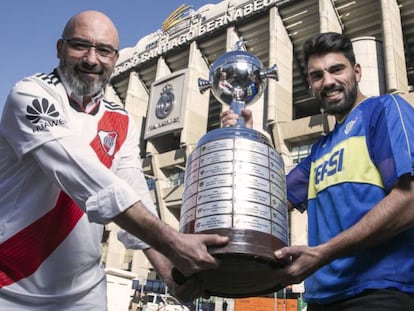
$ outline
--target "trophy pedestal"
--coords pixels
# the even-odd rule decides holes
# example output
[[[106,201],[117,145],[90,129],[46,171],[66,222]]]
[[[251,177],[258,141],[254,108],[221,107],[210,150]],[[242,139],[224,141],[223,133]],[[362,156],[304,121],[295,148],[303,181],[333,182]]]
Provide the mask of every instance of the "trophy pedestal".
[[[226,246],[217,248],[210,248],[209,252],[220,261],[220,265],[218,269],[203,271],[198,274],[198,278],[201,280],[209,295],[222,297],[237,298],[256,296],[271,293],[279,290],[284,287],[276,283],[272,276],[272,271],[284,266],[285,262],[276,260],[272,250],[278,249],[286,245],[281,240],[262,233],[249,230],[238,230],[220,229],[208,231],[203,233],[214,233],[224,235],[229,237],[230,241]]]
[[[288,241],[288,225],[286,200],[285,173],[282,158],[270,145],[266,137],[254,130],[245,128],[223,128],[211,131],[201,139],[197,148],[190,154],[185,175],[185,188],[180,220],[180,231],[185,233],[218,234],[229,237],[229,243],[221,247],[210,247],[209,252],[220,260],[220,267],[216,270],[203,271],[197,275],[210,295],[225,297],[245,297],[270,293],[281,288],[272,277],[272,270],[285,265],[274,257],[274,251],[287,245]]]

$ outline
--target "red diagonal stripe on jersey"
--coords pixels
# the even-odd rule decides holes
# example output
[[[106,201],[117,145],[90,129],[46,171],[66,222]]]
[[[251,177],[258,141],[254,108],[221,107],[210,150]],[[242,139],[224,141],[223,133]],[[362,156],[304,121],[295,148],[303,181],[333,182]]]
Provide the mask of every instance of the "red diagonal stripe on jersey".
[[[33,274],[47,257],[55,250],[70,233],[84,213],[66,194],[62,192],[59,197],[56,207],[30,225],[7,240],[0,244],[0,288],[9,285]]]
[[[103,130],[108,132],[115,131],[118,135],[116,142],[115,151],[113,155],[111,156],[108,155],[102,146],[98,134],[90,144],[103,164],[109,168],[112,164],[114,156],[123,144],[126,138],[128,129],[128,116],[121,114],[117,112],[110,112],[106,111],[100,120],[98,126],[98,131]]]
[[[0,288],[9,285],[33,274],[47,257],[66,239],[84,213],[72,200],[69,196],[62,192],[59,197],[55,207],[48,213],[7,240],[0,244]],[[128,116],[114,112],[105,112],[98,125],[98,130],[115,131],[118,133],[118,138],[116,143],[114,156],[126,139],[128,124]],[[98,136],[91,142],[91,146],[95,151],[99,159],[105,166],[110,167],[113,159],[103,150]]]

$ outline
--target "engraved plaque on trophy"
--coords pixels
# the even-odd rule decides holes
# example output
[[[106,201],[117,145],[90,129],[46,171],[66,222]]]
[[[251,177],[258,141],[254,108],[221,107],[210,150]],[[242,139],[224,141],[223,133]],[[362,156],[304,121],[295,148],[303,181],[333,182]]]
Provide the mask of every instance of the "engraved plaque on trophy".
[[[273,255],[274,251],[288,244],[288,226],[286,198],[286,186],[284,165],[281,156],[273,147],[269,139],[259,132],[244,126],[244,121],[241,117],[235,126],[216,129],[209,132],[200,139],[195,150],[191,153],[186,164],[185,185],[180,220],[180,231],[187,233],[215,233],[229,236],[229,243],[222,247],[210,247],[209,252],[220,260],[220,266],[217,270],[202,271],[198,276],[211,295],[225,297],[244,297],[271,293],[281,288],[271,276],[272,269],[282,266],[283,262],[277,261]],[[249,52],[241,50],[239,45],[238,49],[225,53],[212,64],[208,81],[199,79],[199,86],[201,93],[211,88],[214,96],[222,103],[229,106],[238,115],[246,105],[254,103],[262,94],[269,78],[277,79],[276,66],[263,71],[261,61]]]

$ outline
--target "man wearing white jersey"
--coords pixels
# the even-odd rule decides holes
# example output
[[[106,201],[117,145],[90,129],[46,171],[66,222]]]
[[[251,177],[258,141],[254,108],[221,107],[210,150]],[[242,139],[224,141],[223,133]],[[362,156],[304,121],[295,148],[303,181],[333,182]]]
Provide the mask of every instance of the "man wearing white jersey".
[[[201,286],[192,275],[200,270],[216,268],[219,264],[207,251],[207,246],[226,244],[227,238],[216,235],[184,235],[174,230],[160,220],[148,192],[141,168],[139,156],[139,137],[132,117],[120,106],[106,100],[102,93],[118,58],[118,33],[111,20],[100,12],[86,11],[76,15],[68,21],[57,44],[58,67],[49,74],[37,74],[18,82],[11,91],[4,108],[0,128],[0,310],[106,310],[106,286],[104,270],[100,265],[101,250],[100,245],[104,225],[112,221],[141,240],[134,245],[143,250],[159,274],[180,299],[189,300],[203,294]],[[173,266],[189,278],[184,285],[176,284],[170,274]]]

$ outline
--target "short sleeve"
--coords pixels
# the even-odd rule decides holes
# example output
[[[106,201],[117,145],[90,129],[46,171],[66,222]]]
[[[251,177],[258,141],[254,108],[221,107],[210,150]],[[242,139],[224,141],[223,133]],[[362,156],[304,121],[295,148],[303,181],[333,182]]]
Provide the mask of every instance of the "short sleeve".
[[[307,208],[308,189],[309,183],[309,176],[311,160],[311,156],[309,155],[294,168],[290,172],[287,176],[286,183],[287,181],[287,195],[288,199],[292,204],[295,208],[302,212]]]
[[[370,134],[368,143],[372,158],[382,177],[385,188],[389,191],[398,178],[403,175],[408,174],[413,175],[414,168],[414,111],[413,107],[399,96],[391,95],[380,97],[380,102],[376,102],[371,108],[366,110],[367,116],[370,120],[368,130]]]

